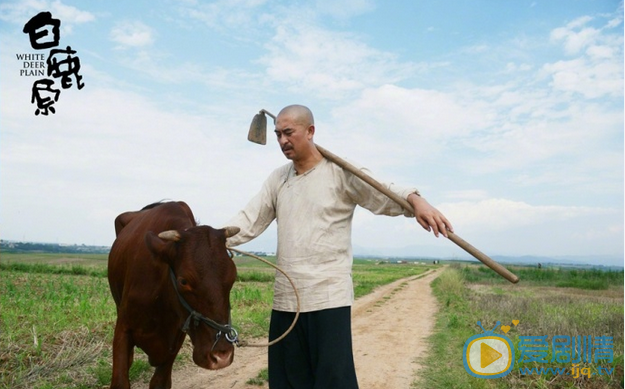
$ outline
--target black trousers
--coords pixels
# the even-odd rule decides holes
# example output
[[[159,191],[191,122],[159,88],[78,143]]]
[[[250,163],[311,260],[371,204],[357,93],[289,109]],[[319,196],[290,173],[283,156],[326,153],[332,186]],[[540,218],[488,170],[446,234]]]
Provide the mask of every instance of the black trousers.
[[[281,341],[270,347],[268,351],[269,373],[269,389],[358,389],[353,357],[351,330],[351,307],[342,307],[312,312],[301,313],[295,328]],[[269,339],[273,340],[282,335],[292,323],[295,313],[272,310]]]

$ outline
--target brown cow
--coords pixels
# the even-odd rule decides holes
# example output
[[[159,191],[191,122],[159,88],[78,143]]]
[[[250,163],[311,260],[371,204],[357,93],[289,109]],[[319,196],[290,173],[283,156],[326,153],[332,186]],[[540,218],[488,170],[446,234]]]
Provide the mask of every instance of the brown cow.
[[[149,205],[139,211],[123,213],[115,219],[115,228],[117,237],[110,251],[108,263],[108,276],[110,288],[117,307],[117,319],[113,343],[113,368],[111,388],[130,388],[128,372],[133,360],[134,346],[140,347],[146,354],[155,371],[150,383],[150,389],[171,388],[171,375],[173,363],[188,332],[193,345],[193,360],[198,366],[209,369],[218,369],[231,365],[234,354],[233,344],[237,341],[237,333],[230,325],[230,308],[229,295],[236,276],[236,268],[225,247],[226,238],[237,233],[239,228],[234,227],[218,230],[202,225],[198,226],[188,205],[183,202],[168,202]]]

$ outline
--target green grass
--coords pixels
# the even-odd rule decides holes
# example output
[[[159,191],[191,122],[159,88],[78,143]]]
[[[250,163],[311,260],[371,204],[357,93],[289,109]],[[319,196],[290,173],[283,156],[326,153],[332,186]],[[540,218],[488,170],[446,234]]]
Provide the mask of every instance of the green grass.
[[[53,265],[45,263],[13,262],[7,263],[0,263],[0,271],[8,271],[28,273],[51,274],[80,275],[86,275],[96,277],[106,277],[106,268],[101,266],[90,266],[71,264],[67,264]]]
[[[64,381],[63,372],[77,366],[87,365],[96,362],[98,355],[112,339],[110,329],[114,324],[115,309],[108,287],[107,278],[99,277],[1,270],[0,275],[0,348],[0,386],[8,388],[36,388],[39,382],[45,383],[48,377],[53,376],[60,381]],[[88,374],[77,372],[70,379],[90,380]]]
[[[522,281],[519,285],[501,283],[490,274],[474,266],[456,266],[445,271],[432,285],[441,307],[437,316],[436,333],[430,337],[431,350],[424,362],[425,367],[421,374],[422,379],[413,387],[444,388],[623,388],[623,272],[610,273],[561,269],[513,269]],[[523,376],[518,369],[523,367],[538,368],[560,367],[570,371],[571,364],[547,363],[516,363],[511,373],[505,377],[489,380],[472,377],[465,372],[462,360],[462,350],[466,339],[483,331],[475,324],[479,319],[486,330],[491,330],[497,321],[512,328],[506,335],[510,338],[518,353],[521,336],[548,336],[549,342],[554,335],[581,336],[612,336],[614,360],[611,364],[605,361],[595,364],[581,364],[579,368],[589,368],[591,372],[597,372],[597,366],[607,367],[615,369],[612,375],[574,378],[570,376],[548,375]],[[608,287],[596,288],[585,288],[587,281],[600,282]],[[511,320],[519,320],[518,326],[514,326]],[[495,332],[499,334],[503,333],[500,326]],[[548,360],[553,357],[549,349]]]
[[[247,385],[259,386],[263,386],[265,382],[268,382],[268,369],[264,369],[260,371],[256,377],[252,378],[247,381],[246,382]]]
[[[591,270],[518,268],[510,269],[522,279],[518,285],[509,284],[490,270],[480,266],[456,266],[442,274],[432,285],[440,304],[435,333],[430,339],[432,345],[430,353],[424,361],[423,380],[415,387],[440,388],[610,388],[623,387],[623,272],[604,272]],[[0,270],[0,388],[22,389],[73,388],[90,388],[108,386],[111,372],[111,347],[115,318],[115,307],[108,288],[105,255],[25,254],[3,254]],[[521,322],[507,334],[518,347],[519,336],[542,335],[613,335],[614,356],[612,376],[575,380],[571,377],[521,376],[516,365],[514,371],[503,379],[487,380],[471,377],[464,370],[461,353],[465,341],[482,330],[475,324],[479,319],[487,330],[491,330],[497,320],[508,325],[516,318]],[[238,276],[232,291],[233,321],[243,339],[266,337],[273,295],[273,269],[257,261],[236,257]],[[388,264],[378,265],[370,261],[355,261],[353,276],[356,297],[365,295],[377,287],[408,276],[421,276],[430,266]],[[134,381],[145,381],[153,373],[143,353],[138,349],[131,373]],[[262,385],[266,379],[262,371],[258,377],[250,377],[250,384]],[[179,358],[188,363],[190,346],[185,345]],[[552,365],[526,364],[530,367],[556,367]]]
[[[266,337],[268,333],[269,325],[269,312],[271,311],[273,296],[273,282],[237,282],[233,287],[231,292],[232,318],[234,325],[240,333],[242,339],[249,340],[249,338]]]
[[[3,253],[0,267],[0,389],[94,388],[105,387],[110,383],[111,367],[111,347],[116,316],[106,277],[106,254],[49,254]],[[236,257],[238,276],[231,293],[233,322],[243,340],[267,337],[273,294],[274,270],[259,261]],[[358,296],[368,293],[376,287],[403,277],[422,274],[428,267],[404,265],[377,265],[368,261],[358,261],[354,267],[354,283]],[[153,372],[143,352],[136,348],[134,362],[130,373],[133,381],[147,381]],[[185,362],[190,361],[190,347],[187,342],[178,357]],[[252,380],[262,383],[266,375],[262,373]]]
[[[56,266],[57,265],[70,263],[75,264],[89,266],[104,266],[105,268],[108,258],[108,254],[78,254],[70,253],[66,254],[50,253],[20,253],[2,252],[0,254],[1,264],[4,265],[19,262],[19,263],[48,264],[52,263]]]
[[[274,278],[274,273],[272,272],[252,270],[245,270],[237,272],[237,277],[236,281],[239,282],[261,282],[259,283],[273,282]]]
[[[402,278],[419,275],[430,269],[431,267],[421,265],[403,264],[376,264],[371,262],[357,261],[353,268],[353,273],[354,293],[356,298],[363,296],[372,292],[376,287],[390,283]]]
[[[624,271],[604,271],[596,269],[589,269],[585,270],[561,268],[546,268],[540,269],[533,267],[517,267],[513,266],[508,268],[519,277],[524,285],[567,287],[594,290],[606,290],[613,286],[622,286],[624,282]],[[492,271],[484,266],[469,265],[461,267],[462,275],[467,282],[498,284],[505,284],[508,282]]]

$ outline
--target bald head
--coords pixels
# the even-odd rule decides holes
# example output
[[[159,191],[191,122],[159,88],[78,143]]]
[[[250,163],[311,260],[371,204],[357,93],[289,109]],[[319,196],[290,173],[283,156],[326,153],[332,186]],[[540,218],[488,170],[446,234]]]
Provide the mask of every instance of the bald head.
[[[302,105],[291,105],[282,109],[276,118],[275,125],[275,131],[280,148],[286,157],[294,162],[295,168],[298,173],[302,173],[311,168],[323,158],[316,148],[313,139],[315,131],[314,120],[313,115],[310,109]]]
[[[311,111],[308,107],[301,105],[289,105],[281,110],[278,115],[278,117],[288,117],[295,122],[306,127],[310,126],[314,126],[314,119],[313,115]]]

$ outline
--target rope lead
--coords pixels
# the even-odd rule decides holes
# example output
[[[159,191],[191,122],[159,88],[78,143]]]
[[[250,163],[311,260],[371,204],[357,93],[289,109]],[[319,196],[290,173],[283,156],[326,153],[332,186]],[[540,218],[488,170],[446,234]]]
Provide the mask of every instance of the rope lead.
[[[241,340],[236,344],[240,347],[268,347],[273,345],[277,343],[283,339],[291,332],[295,325],[299,317],[300,311],[300,301],[298,292],[296,287],[292,279],[281,268],[274,264],[260,257],[253,254],[229,247],[227,247],[228,250],[236,252],[246,256],[252,257],[272,267],[284,275],[290,283],[293,289],[296,298],[297,306],[296,314],[289,328],[279,337],[267,343],[250,343],[244,340]]]

